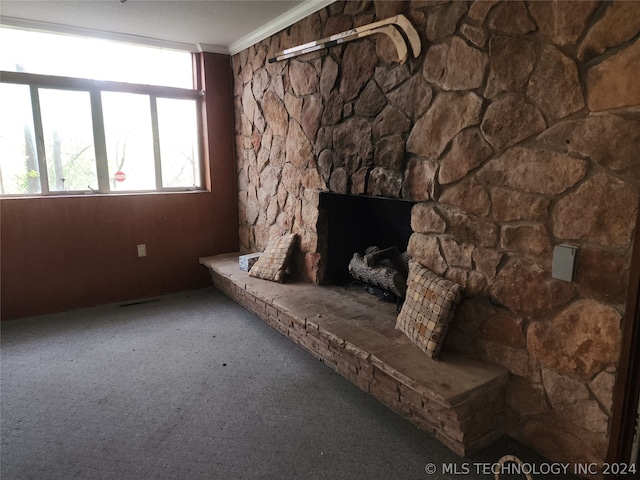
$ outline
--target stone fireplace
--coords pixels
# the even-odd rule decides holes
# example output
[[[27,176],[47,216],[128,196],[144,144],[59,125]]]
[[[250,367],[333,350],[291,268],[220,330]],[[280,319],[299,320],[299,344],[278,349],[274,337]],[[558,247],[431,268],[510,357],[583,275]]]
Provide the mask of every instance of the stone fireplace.
[[[640,99],[634,67],[640,60],[640,32],[629,20],[640,17],[640,5],[635,2],[407,1],[354,1],[335,3],[233,57],[241,251],[246,253],[263,250],[270,236],[293,232],[300,238],[295,267],[300,277],[317,284],[329,279],[326,206],[339,194],[359,198],[382,197],[410,205],[408,252],[423,266],[464,286],[467,295],[448,341],[451,347],[507,368],[511,372],[507,388],[508,434],[557,461],[602,463],[606,454],[631,253],[639,200]],[[401,66],[395,60],[395,51],[385,38],[373,36],[283,62],[267,63],[278,51],[402,12],[420,32],[424,53]],[[565,242],[579,248],[576,282],[570,283],[551,278],[552,247]]]

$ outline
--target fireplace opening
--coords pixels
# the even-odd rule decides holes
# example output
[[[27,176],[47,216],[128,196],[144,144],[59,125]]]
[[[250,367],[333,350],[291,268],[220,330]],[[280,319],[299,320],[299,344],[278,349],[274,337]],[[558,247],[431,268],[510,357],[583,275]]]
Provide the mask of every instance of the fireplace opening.
[[[401,252],[405,252],[412,232],[411,225],[411,210],[415,202],[403,200],[364,196],[347,195],[323,192],[320,196],[319,208],[326,220],[326,249],[325,267],[326,279],[330,284],[343,285],[354,281],[348,269],[350,261],[355,253],[365,254],[366,249],[373,246],[383,249],[395,247]]]

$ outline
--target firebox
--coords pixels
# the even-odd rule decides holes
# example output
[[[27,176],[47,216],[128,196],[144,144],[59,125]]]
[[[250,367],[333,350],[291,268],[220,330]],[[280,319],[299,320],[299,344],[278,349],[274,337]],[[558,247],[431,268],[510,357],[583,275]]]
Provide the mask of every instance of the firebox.
[[[396,246],[399,252],[405,252],[412,232],[411,225],[411,210],[415,202],[398,199],[328,193],[324,192],[320,194],[319,205],[320,214],[325,219],[326,231],[325,245],[326,251],[325,266],[326,282],[339,285],[351,282],[353,279],[349,273],[348,266],[353,254],[357,252],[363,254],[368,247],[376,246],[382,249]]]

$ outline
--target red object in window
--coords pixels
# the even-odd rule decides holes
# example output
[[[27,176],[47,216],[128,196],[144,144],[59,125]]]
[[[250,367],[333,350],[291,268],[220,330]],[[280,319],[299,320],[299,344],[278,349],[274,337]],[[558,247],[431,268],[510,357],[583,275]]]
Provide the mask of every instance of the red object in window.
[[[114,178],[117,182],[121,182],[125,181],[126,177],[126,175],[124,172],[120,171],[119,171],[115,173]]]

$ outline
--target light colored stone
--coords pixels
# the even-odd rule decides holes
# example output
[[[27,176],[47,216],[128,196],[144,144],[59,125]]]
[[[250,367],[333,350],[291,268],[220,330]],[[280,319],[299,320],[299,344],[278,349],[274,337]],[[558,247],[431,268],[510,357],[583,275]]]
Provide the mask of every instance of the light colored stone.
[[[427,50],[423,70],[423,74],[427,81],[447,90],[471,90],[482,86],[488,62],[488,56],[481,51],[470,46],[459,37],[454,36],[446,42],[434,45]]]
[[[374,80],[370,80],[356,101],[354,109],[356,114],[361,116],[374,117],[380,113],[386,104],[386,98]]]
[[[534,224],[532,225],[507,225],[502,227],[501,236],[501,247],[508,252],[511,252],[532,260],[544,267],[550,269],[553,255],[552,240],[546,227],[541,224]]]
[[[626,301],[629,270],[629,262],[622,256],[607,251],[586,247],[580,249],[576,270],[576,284],[581,294],[585,297],[594,299],[611,304],[622,304]]]
[[[332,91],[326,101],[326,105],[323,112],[322,121],[323,125],[333,125],[337,123],[341,120],[344,104],[342,97],[338,91]]]
[[[478,173],[479,179],[491,185],[508,187],[528,193],[559,194],[576,184],[585,176],[587,169],[587,163],[583,160],[549,150],[534,148],[514,147],[499,157],[489,161]]]
[[[300,179],[301,181],[301,174],[300,170],[290,163],[288,162],[284,164],[281,175],[281,184],[293,197],[297,197],[299,194],[301,186]]]
[[[435,193],[436,177],[437,168],[434,162],[418,157],[414,157],[408,160],[405,177],[402,187],[402,194],[403,198],[418,201],[426,201],[432,199]]]
[[[519,377],[513,376],[507,385],[506,400],[507,405],[518,414],[524,416],[528,416],[542,413],[549,410],[544,389],[541,385],[533,384]]]
[[[476,94],[472,93],[461,94],[452,92],[445,92],[438,95],[429,109],[415,124],[407,141],[407,151],[434,160],[438,158],[450,140],[458,134],[462,129],[479,123],[482,101]]]
[[[268,72],[264,69],[259,69],[254,75],[252,81],[252,90],[254,98],[258,102],[262,99],[264,92],[268,86],[269,80],[269,76]]]
[[[406,65],[395,64],[395,65],[389,67],[383,66],[376,67],[375,70],[374,77],[376,82],[385,93],[390,91],[405,81],[410,78],[411,74],[410,74]]]
[[[242,104],[244,112],[248,119],[253,119],[255,110],[257,108],[257,104],[253,95],[252,89],[250,84],[245,85],[242,97]]]
[[[589,385],[590,389],[594,396],[610,415],[612,411],[613,403],[613,394],[616,377],[614,374],[602,371],[593,379]]]
[[[385,19],[398,14],[402,13],[406,8],[409,2],[402,0],[394,1],[382,0],[375,0],[374,5],[376,13],[376,17],[379,19]]]
[[[578,381],[556,373],[550,370],[543,369],[542,374],[544,385],[548,396],[554,409],[559,413],[568,421],[594,432],[603,434],[607,434],[608,419],[607,415],[602,411],[596,402],[590,399],[589,391],[584,383]]]
[[[594,10],[598,7],[598,2],[589,0],[575,1],[556,0],[552,1],[538,1],[529,3],[529,12],[535,20],[542,35],[547,38],[553,43],[560,46],[573,45],[580,39]]]
[[[501,35],[493,35],[489,43],[489,52],[490,70],[485,91],[485,98],[493,98],[498,94],[505,91],[514,92],[524,92],[528,79],[534,68],[536,57],[535,44],[528,40]]]
[[[299,123],[301,122],[302,113],[302,109],[304,101],[304,98],[295,96],[288,92],[285,95],[284,101],[285,107],[291,119],[292,119]]]
[[[311,144],[298,123],[292,120],[289,126],[289,131],[286,140],[285,161],[292,163],[295,167],[304,168],[313,160],[313,153]]]
[[[392,198],[399,198],[401,190],[403,178],[401,172],[380,167],[374,167],[370,173],[367,189],[370,195]]]
[[[640,181],[640,164],[637,160],[637,154],[640,149],[640,115],[625,117],[614,115],[591,115],[583,119],[558,123],[541,134],[537,139],[539,143],[592,159],[601,165],[625,176]]]
[[[476,248],[473,253],[473,263],[476,270],[490,280],[496,276],[498,266],[503,257],[503,254],[492,249],[484,248]]]
[[[487,34],[486,30],[481,27],[475,26],[468,23],[463,23],[460,28],[460,34],[470,42],[476,46],[481,48],[485,46],[487,39]]]
[[[443,192],[439,198],[439,202],[458,207],[463,210],[473,213],[480,216],[486,216],[490,213],[491,204],[489,196],[484,188],[476,179],[472,177],[462,182],[448,188]]]
[[[637,77],[637,66],[640,62],[640,38],[631,45],[589,69],[587,75],[588,106],[591,111],[597,111],[623,107],[640,105],[640,84]]]
[[[319,190],[326,190],[326,186],[320,174],[316,168],[307,168],[304,172],[302,176],[301,181],[302,186],[306,189]]]
[[[540,196],[503,188],[497,187],[491,190],[492,215],[495,221],[512,221],[517,220],[544,221],[548,218],[550,202],[548,198]]]
[[[493,247],[497,246],[498,240],[498,228],[495,224],[477,216],[454,208],[447,208],[442,211],[447,221],[449,227],[447,232],[454,238],[459,241],[472,244],[478,247]]]
[[[423,114],[427,109],[431,102],[433,94],[432,90],[421,75],[416,75],[409,80],[405,82],[396,89],[388,93],[387,97],[390,103],[411,119],[415,120]]]
[[[586,465],[593,464],[602,464],[606,456],[609,440],[606,435],[597,434],[568,422],[559,413],[552,411],[524,419],[511,433],[517,440],[524,441],[545,457],[558,462],[565,462],[569,459],[574,464],[578,463]]]
[[[582,60],[588,60],[603,53],[609,48],[616,47],[633,38],[640,30],[640,5],[634,1],[621,1],[617,0],[608,4],[608,7],[603,15],[588,32],[581,44],[578,53],[578,58]]]
[[[285,161],[285,139],[282,137],[273,137],[269,159],[269,163],[272,165],[282,167]]]
[[[369,172],[369,168],[362,168],[355,172],[351,177],[351,186],[350,193],[354,195],[361,195],[366,193],[366,187],[368,179]]]
[[[408,131],[410,126],[410,120],[399,110],[393,106],[387,105],[374,120],[372,127],[373,134],[375,138],[380,138],[388,135],[397,134],[401,134]]]
[[[589,380],[606,367],[615,364],[618,360],[621,339],[620,322],[620,314],[612,308],[594,300],[580,300],[570,305],[549,321],[535,321],[530,325],[527,336],[527,348],[533,354],[548,368],[571,377]]]
[[[529,82],[527,89],[527,96],[536,103],[547,117],[554,120],[563,118],[584,108],[584,100],[577,67],[574,61],[562,53],[556,47],[546,46]]]
[[[414,232],[421,233],[444,233],[446,228],[446,224],[433,205],[429,205],[425,203],[417,203],[412,207],[411,216],[411,227]]]
[[[404,162],[405,142],[401,135],[397,134],[382,138],[375,143],[374,150],[374,165],[396,170],[402,170],[404,167]]]
[[[583,240],[600,245],[621,248],[630,245],[638,209],[638,193],[637,188],[616,178],[603,174],[597,174],[584,182],[574,191],[558,201],[552,210],[553,234],[560,239],[573,240]]]
[[[341,75],[340,92],[345,101],[351,101],[357,96],[362,88],[372,76],[378,61],[375,51],[375,48],[371,42],[365,40],[356,42],[349,42],[345,49],[341,64],[342,73]]]
[[[273,90],[268,90],[265,94],[262,101],[262,107],[263,113],[268,125],[272,130],[274,135],[285,136],[287,132],[288,124],[288,115],[284,105]]]
[[[512,1],[500,2],[493,8],[488,17],[488,24],[490,28],[512,34],[523,35],[535,30],[536,26],[530,19],[525,4],[521,1],[514,0]]]
[[[327,98],[331,92],[335,84],[338,74],[339,69],[337,64],[329,54],[325,58],[322,69],[319,82],[319,89],[323,97]]]
[[[313,95],[305,98],[302,109],[300,123],[304,132],[309,140],[313,142],[319,127],[321,118],[323,111],[322,99],[319,96]]]
[[[492,7],[499,3],[499,0],[475,0],[469,9],[468,13],[468,17],[480,23],[483,23]]]
[[[371,123],[361,118],[356,117],[352,117],[336,126],[333,133],[334,159],[338,161],[342,164],[350,166],[349,175],[354,173],[361,165],[370,163],[373,157],[373,148],[371,136]]]
[[[467,7],[466,2],[451,2],[451,3],[436,7],[430,11],[427,19],[426,36],[429,41],[435,42],[453,34],[456,30],[457,23],[460,19],[467,11]]]
[[[555,309],[567,304],[574,295],[571,283],[553,279],[550,273],[535,263],[517,256],[509,260],[489,286],[488,291],[490,297],[500,305],[504,306],[516,314],[533,317]]]
[[[445,271],[447,266],[445,261],[442,257],[440,253],[437,237],[433,235],[426,235],[418,233],[413,233],[410,238],[407,251],[415,261],[437,274],[442,275]]]
[[[449,267],[462,267],[470,270],[472,266],[472,257],[474,246],[467,243],[459,243],[451,237],[441,236],[439,240],[442,252],[446,262]]]
[[[471,128],[463,131],[456,136],[452,141],[450,149],[443,157],[440,163],[440,167],[438,177],[438,181],[442,184],[449,184],[462,178],[478,166],[492,154],[492,150],[490,146],[483,138],[478,128]]]
[[[523,96],[513,93],[507,93],[498,97],[488,106],[481,124],[481,130],[488,142],[493,146],[496,151],[501,151],[525,139],[543,131],[547,126],[539,110],[531,104],[527,103]]]
[[[329,183],[329,190],[335,193],[346,194],[348,193],[348,177],[346,171],[342,168],[338,168],[333,171]]]

